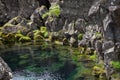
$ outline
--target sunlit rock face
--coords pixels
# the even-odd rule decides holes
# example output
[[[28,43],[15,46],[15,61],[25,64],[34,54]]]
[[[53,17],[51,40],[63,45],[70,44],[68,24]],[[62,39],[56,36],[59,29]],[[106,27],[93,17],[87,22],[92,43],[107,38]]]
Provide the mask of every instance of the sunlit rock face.
[[[61,4],[62,12],[63,15],[70,20],[70,21],[75,19],[76,21],[76,18],[82,17],[83,19],[83,16],[87,16],[88,12],[88,11],[94,0],[63,0],[63,3]]]

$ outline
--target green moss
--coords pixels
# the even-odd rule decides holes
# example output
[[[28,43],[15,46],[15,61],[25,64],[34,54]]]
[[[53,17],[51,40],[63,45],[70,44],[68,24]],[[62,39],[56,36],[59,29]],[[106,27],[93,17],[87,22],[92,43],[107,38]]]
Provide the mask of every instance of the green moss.
[[[41,36],[41,35],[38,35],[34,36],[34,42],[40,42],[44,41],[44,37]]]
[[[102,33],[98,32],[97,31],[95,35],[96,37],[97,38],[102,38]]]
[[[27,36],[22,36],[19,40],[19,42],[25,43],[26,42],[31,42],[31,38]]]
[[[0,32],[1,32],[3,27],[0,27]]]
[[[53,4],[50,8],[50,12],[49,10],[50,15],[54,15],[58,17],[60,15],[61,9],[60,11],[60,6],[57,4]]]
[[[89,57],[90,59],[91,60],[96,61],[97,59],[96,51],[94,51],[94,54]]]
[[[16,40],[19,41],[20,38],[23,37],[23,36],[19,30],[15,35]]]
[[[85,48],[80,46],[78,48],[81,54],[84,54],[85,50]]]
[[[95,61],[97,57],[95,56],[97,55],[94,55],[90,56],[90,58],[91,60]]]
[[[40,28],[40,32],[43,33],[45,33],[47,31],[46,27],[42,26]]]
[[[111,64],[113,68],[120,70],[120,62],[118,61],[111,61],[110,64]]]
[[[41,36],[42,34],[44,38],[45,36],[45,38],[48,37],[48,32],[46,27],[42,26],[43,27],[40,27]]]
[[[83,38],[84,33],[83,35],[82,33],[78,35],[78,40],[82,40]]]
[[[119,80],[120,78],[120,74],[119,73],[115,73],[113,75],[112,73],[112,77],[115,79],[113,80]]]
[[[33,33],[34,31],[34,36],[40,35],[41,31],[40,33],[40,30],[34,30]]]
[[[102,76],[104,73],[105,75],[105,71],[104,68],[102,64],[98,64],[100,65],[97,65],[93,67],[93,71],[92,74],[97,78],[103,77]]]
[[[23,38],[23,35],[21,34],[16,34],[15,37],[18,41],[22,36]]]
[[[2,42],[5,44],[14,44],[15,42],[15,37],[13,33],[9,33],[9,34],[3,36],[2,38]]]
[[[54,16],[59,17],[59,16],[61,12],[60,7],[58,4],[54,4],[50,7],[49,11],[42,15],[42,17],[43,19],[48,16]]]
[[[40,42],[46,40],[44,39],[49,37],[48,32],[46,28],[47,27],[42,26],[41,25],[40,30],[35,30],[34,33],[34,42]]]

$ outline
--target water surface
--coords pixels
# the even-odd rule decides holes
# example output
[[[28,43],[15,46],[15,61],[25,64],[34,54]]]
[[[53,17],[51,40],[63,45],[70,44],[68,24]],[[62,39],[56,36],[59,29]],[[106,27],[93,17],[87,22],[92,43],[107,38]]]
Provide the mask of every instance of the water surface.
[[[72,80],[77,76],[79,76],[79,80],[93,80],[93,77],[89,74],[93,65],[92,62],[86,61],[88,60],[84,61],[78,60],[80,58],[77,58],[76,53],[78,54],[79,52],[79,50],[75,48],[59,46],[46,44],[47,45],[19,45],[6,48],[0,51],[2,57],[8,64],[12,70],[14,74],[13,80]],[[87,73],[88,75],[85,74]],[[84,76],[83,74],[84,72]]]

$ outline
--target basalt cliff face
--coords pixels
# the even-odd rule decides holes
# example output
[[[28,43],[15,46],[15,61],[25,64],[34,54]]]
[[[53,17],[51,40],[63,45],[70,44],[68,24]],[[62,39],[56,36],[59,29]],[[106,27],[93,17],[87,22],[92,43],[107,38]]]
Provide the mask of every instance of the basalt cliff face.
[[[104,0],[98,0],[100,1],[96,1],[92,6],[89,11],[89,15],[92,16],[96,17],[94,18],[97,24],[100,28],[101,26],[101,32],[103,36],[103,40],[99,40],[95,41],[95,48],[97,51],[98,57],[99,55],[100,60],[103,60],[104,62],[105,69],[106,71],[106,75],[109,80],[115,80],[114,74],[115,75],[119,75],[120,72],[119,69],[115,68],[115,65],[112,64],[112,62],[118,62],[119,64],[120,60],[120,34],[119,36],[120,32],[120,23],[119,25],[120,19],[120,13],[119,15],[120,9],[120,3],[119,5],[120,1],[119,0],[107,1],[108,0],[102,1]],[[118,77],[117,79],[119,80],[120,78]],[[97,17],[97,18],[96,20],[95,18]],[[118,64],[117,66],[119,66]],[[104,11],[101,11],[102,10]]]
[[[37,8],[42,5],[46,5],[47,8],[51,7],[50,6],[50,4],[48,0],[43,0],[45,1],[41,0],[0,0],[0,23],[3,24],[9,20],[17,16],[21,16],[25,18],[30,18],[30,17],[36,8]]]
[[[93,3],[94,0],[63,0],[63,4],[61,4],[62,12],[62,13],[69,21],[76,20],[78,18],[82,18],[86,16],[87,16],[89,9]]]
[[[6,22],[11,19],[19,15],[20,15],[26,18],[30,18],[29,17],[38,6],[38,1],[32,0],[0,0],[0,22],[1,24]]]

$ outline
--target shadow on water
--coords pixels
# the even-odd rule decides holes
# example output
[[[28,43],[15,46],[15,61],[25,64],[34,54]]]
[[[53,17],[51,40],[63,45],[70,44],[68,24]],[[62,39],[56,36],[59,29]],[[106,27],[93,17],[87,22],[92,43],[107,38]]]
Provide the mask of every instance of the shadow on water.
[[[91,73],[91,67],[92,67],[94,63],[92,62],[86,62],[76,61],[76,58],[74,54],[72,53],[77,52],[77,49],[73,49],[69,47],[58,46],[52,45],[47,44],[47,46],[35,45],[17,46],[11,47],[13,48],[4,49],[0,51],[1,53],[2,58],[6,61],[12,70],[14,74],[14,76],[13,80],[76,80],[93,80],[92,78],[94,78],[90,75]],[[86,64],[90,65],[86,67],[85,66]],[[91,78],[91,79],[87,79],[87,78]],[[77,79],[75,78],[78,77]]]

